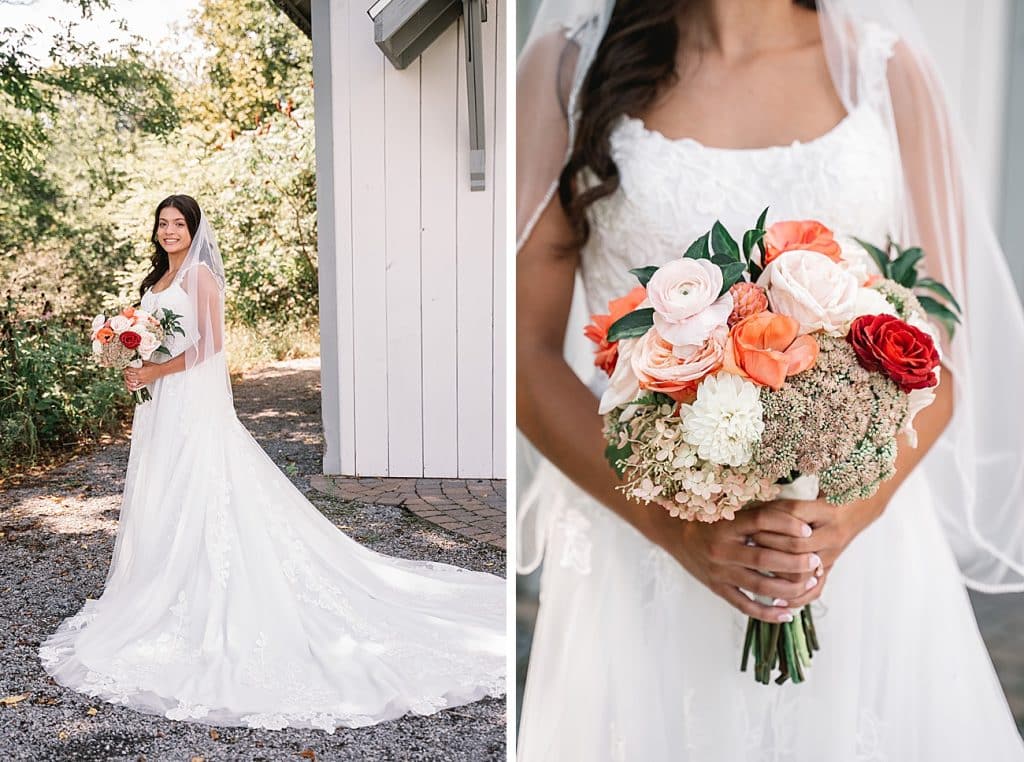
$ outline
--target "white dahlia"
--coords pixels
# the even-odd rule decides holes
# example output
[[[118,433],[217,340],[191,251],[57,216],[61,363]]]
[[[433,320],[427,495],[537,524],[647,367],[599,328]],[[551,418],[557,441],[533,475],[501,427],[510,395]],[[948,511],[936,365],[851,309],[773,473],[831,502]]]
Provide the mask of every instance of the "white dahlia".
[[[746,464],[752,456],[753,446],[759,441],[764,429],[763,410],[759,397],[759,386],[736,375],[724,373],[705,378],[699,385],[695,402],[680,409],[684,440],[696,448],[700,457],[717,465],[740,466]]]

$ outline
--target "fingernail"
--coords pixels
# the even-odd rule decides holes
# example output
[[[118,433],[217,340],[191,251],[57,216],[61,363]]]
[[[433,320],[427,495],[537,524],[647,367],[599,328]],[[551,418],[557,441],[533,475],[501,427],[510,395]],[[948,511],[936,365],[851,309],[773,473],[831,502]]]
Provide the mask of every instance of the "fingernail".
[[[773,600],[773,605],[779,607],[788,607],[788,602],[782,599],[777,598]]]
[[[778,619],[779,622],[793,622],[793,615],[789,613],[786,613],[779,616]]]
[[[810,577],[806,584],[806,590],[810,590],[814,588],[818,583],[818,577],[814,576]]]
[[[801,529],[801,533],[803,537],[810,537],[812,534],[812,528],[808,525],[804,524]]]
[[[818,568],[822,566],[821,558],[816,554],[810,554],[810,563],[809,568],[813,570]]]

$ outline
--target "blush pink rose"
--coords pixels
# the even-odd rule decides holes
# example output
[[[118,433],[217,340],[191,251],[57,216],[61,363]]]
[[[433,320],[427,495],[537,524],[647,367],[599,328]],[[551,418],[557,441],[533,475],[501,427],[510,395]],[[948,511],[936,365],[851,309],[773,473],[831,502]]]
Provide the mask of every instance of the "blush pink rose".
[[[844,333],[847,324],[855,317],[859,284],[857,278],[839,264],[817,252],[800,250],[784,252],[770,263],[758,280],[758,284],[766,289],[772,311],[798,320],[802,334],[819,330],[839,334]]]

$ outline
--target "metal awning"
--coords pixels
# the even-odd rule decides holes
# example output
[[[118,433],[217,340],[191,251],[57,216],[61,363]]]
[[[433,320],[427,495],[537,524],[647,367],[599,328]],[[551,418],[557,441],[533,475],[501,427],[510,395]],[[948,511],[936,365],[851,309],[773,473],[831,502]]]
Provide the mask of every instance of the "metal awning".
[[[469,161],[471,191],[486,189],[485,168],[486,164],[483,71],[482,23],[487,21],[487,0],[377,0],[367,11],[373,21],[375,43],[397,69],[404,69],[420,56],[460,15],[464,16],[470,151]],[[312,38],[311,0],[273,0],[274,4],[284,12],[306,36]]]
[[[485,190],[485,126],[484,113],[482,23],[487,20],[487,0],[377,0],[367,11],[374,24],[374,41],[396,69],[404,69],[419,57],[461,14],[464,18],[470,146],[470,190]]]

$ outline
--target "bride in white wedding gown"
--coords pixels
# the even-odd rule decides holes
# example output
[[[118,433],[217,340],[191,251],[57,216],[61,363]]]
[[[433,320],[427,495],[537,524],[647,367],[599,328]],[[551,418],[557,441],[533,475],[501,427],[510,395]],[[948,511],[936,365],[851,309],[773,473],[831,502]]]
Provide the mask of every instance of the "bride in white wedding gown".
[[[185,335],[171,337],[171,360],[125,373],[130,388],[149,384],[153,399],[136,407],[127,476],[114,553],[103,594],[65,622],[39,649],[44,667],[60,684],[103,700],[179,720],[263,728],[313,727],[325,730],[374,724],[410,713],[425,714],[503,693],[505,662],[505,584],[500,578],[442,564],[391,558],[369,550],[342,533],[312,505],[266,455],[235,415],[223,351],[223,266],[210,228],[192,198],[173,195],[158,207],[153,239],[168,264],[145,280],[141,306],[148,312],[163,307],[181,315]]]
[[[520,570],[545,565],[517,745],[520,762],[811,762],[1021,762],[1024,748],[976,625],[963,582],[989,592],[1024,590],[1024,444],[1021,407],[1014,385],[1024,373],[1024,318],[1002,255],[954,149],[941,98],[907,26],[881,24],[904,3],[874,2],[755,0],[596,2],[547,0],[519,65],[518,425],[545,457],[520,493]],[[805,541],[766,532],[753,521],[769,507],[714,525],[689,525],[624,500],[604,459],[597,405],[602,376],[579,380],[569,364],[584,343],[580,324],[566,326],[575,276],[582,285],[588,312],[598,314],[636,285],[629,269],[674,260],[718,218],[735,235],[748,228],[767,205],[770,221],[807,218],[870,241],[924,245],[928,267],[962,299],[966,322],[947,352],[940,400],[920,417],[920,450],[901,445],[896,494],[830,511]],[[760,565],[745,536],[754,536],[790,576],[768,582],[794,607],[812,599],[819,640],[807,683],[764,686],[738,670],[747,612],[773,622],[789,608],[757,605],[741,593]],[[816,585],[805,569],[809,551],[820,552],[826,569]],[[705,29],[704,49],[689,47]]]

